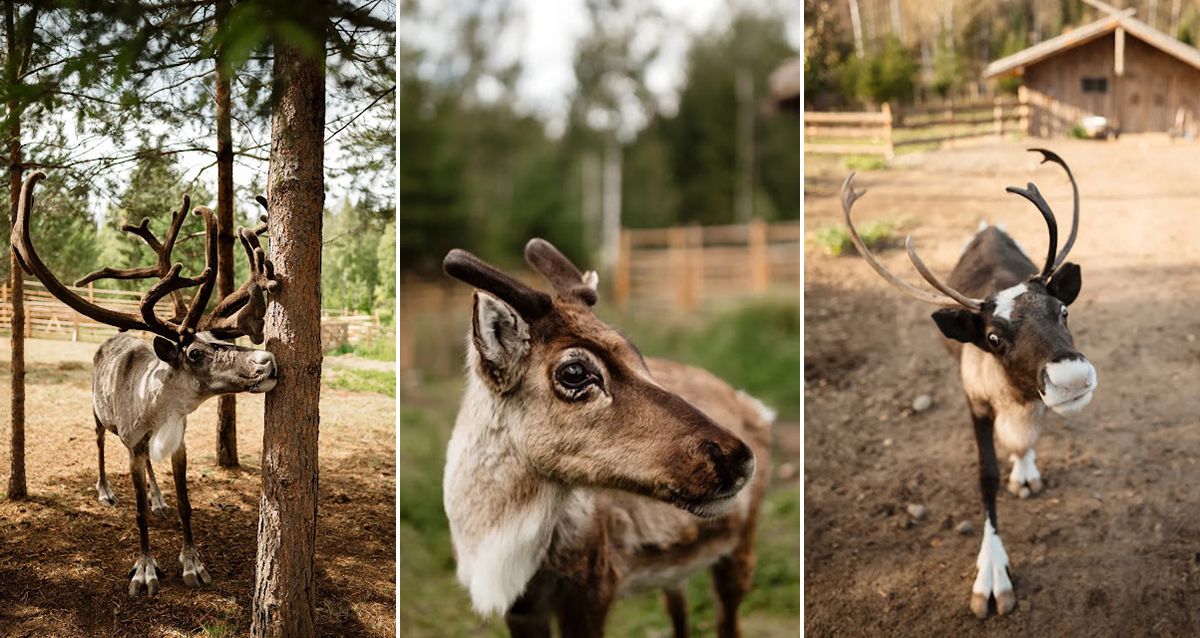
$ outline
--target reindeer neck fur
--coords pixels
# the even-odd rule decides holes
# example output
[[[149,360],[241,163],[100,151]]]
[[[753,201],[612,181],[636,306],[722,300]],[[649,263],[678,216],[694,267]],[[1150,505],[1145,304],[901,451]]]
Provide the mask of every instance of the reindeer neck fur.
[[[448,447],[444,478],[444,506],[448,516],[460,583],[469,590],[475,610],[484,615],[505,613],[543,565],[553,544],[558,550],[573,543],[582,533],[594,510],[593,491],[557,483],[535,471],[519,453],[511,434],[525,412],[507,396],[496,396],[478,375],[477,354],[469,346],[467,386]]]
[[[106,341],[96,353],[93,368],[93,405],[96,416],[106,428],[116,433],[131,449],[146,439],[152,459],[159,460],[168,457],[176,451],[182,442],[187,416],[210,396],[203,394],[194,377],[181,373],[157,357],[149,343],[122,333]]]

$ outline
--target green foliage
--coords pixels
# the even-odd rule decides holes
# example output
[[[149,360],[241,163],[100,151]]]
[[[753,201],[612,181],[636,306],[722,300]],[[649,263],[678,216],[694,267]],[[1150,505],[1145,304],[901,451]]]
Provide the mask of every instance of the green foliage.
[[[915,59],[896,37],[889,37],[882,48],[877,54],[862,58],[851,58],[847,60],[842,72],[842,84],[843,92],[861,102],[874,104],[897,101],[906,102],[912,100],[917,69]]]
[[[322,301],[324,307],[371,313],[379,296],[377,290],[380,280],[379,249],[385,228],[364,211],[362,205],[355,206],[348,200],[344,200],[336,213],[329,209],[325,211],[324,232],[325,242],[322,248]]]
[[[886,169],[888,165],[886,159],[878,155],[847,155],[843,157],[843,163],[846,169],[851,171],[866,170],[882,170]]]
[[[814,242],[832,256],[839,256],[853,253],[855,249],[848,230],[844,227],[839,225],[821,227],[815,232]],[[867,246],[872,249],[890,242],[893,238],[897,225],[887,220],[877,220],[858,225],[860,237]]]
[[[395,362],[396,358],[396,351],[395,334],[389,335],[384,335],[364,344],[353,344],[345,342],[327,353],[331,356],[351,355],[376,361]]]
[[[1083,125],[1075,124],[1068,130],[1068,136],[1072,139],[1091,139]]]

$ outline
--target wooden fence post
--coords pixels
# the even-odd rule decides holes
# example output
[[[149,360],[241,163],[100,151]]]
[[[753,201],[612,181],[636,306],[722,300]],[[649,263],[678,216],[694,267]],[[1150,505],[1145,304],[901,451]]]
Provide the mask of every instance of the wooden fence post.
[[[1030,128],[1031,124],[1029,116],[1029,97],[1026,87],[1022,84],[1018,89],[1018,110],[1019,120],[1018,127],[1020,132],[1025,135],[1031,135]]]
[[[949,132],[948,139],[950,143],[948,146],[953,147],[956,134],[955,114],[952,101],[949,99],[945,99],[943,103],[943,118],[949,126]]]
[[[632,245],[631,231],[623,227],[620,231],[619,246],[613,283],[614,300],[618,308],[623,310],[627,307],[630,297]]]
[[[998,140],[1003,138],[1003,109],[1001,97],[997,96],[993,98],[993,126],[994,134],[997,139]]]
[[[760,218],[752,220],[748,228],[748,245],[751,270],[751,290],[756,293],[763,293],[768,290],[770,279],[770,266],[767,251],[767,224]]]
[[[688,254],[689,260],[688,269],[693,307],[699,306],[703,302],[704,288],[704,229],[699,223],[695,223],[688,228]]]
[[[893,119],[893,115],[889,103],[884,102],[881,107],[881,111],[884,116],[883,132],[885,148],[885,159],[890,161],[894,156]]]
[[[670,279],[673,283],[675,304],[678,309],[689,312],[692,308],[691,297],[691,288],[688,276],[687,259],[687,233],[685,227],[676,226],[668,229],[668,258],[670,266]]]

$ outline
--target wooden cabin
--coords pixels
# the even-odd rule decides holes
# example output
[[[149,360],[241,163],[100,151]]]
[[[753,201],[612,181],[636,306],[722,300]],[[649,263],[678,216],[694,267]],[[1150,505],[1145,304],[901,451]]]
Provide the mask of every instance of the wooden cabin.
[[[1090,117],[1094,124],[1096,115],[1105,118],[1109,129],[1117,133],[1164,133],[1193,138],[1199,133],[1196,119],[1200,112],[1200,50],[1187,45],[1133,17],[1133,9],[1113,12],[1095,21],[991,63],[984,71],[984,79],[1021,76],[1021,100],[1029,105],[1028,134],[1043,137],[1063,136]]]

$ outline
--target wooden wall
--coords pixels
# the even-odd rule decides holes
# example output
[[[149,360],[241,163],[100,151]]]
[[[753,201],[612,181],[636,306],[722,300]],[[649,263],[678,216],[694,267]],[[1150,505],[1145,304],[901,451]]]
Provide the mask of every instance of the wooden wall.
[[[1173,127],[1178,109],[1182,106],[1187,114],[1184,132],[1196,136],[1199,132],[1195,118],[1200,112],[1200,71],[1126,33],[1125,38],[1125,74],[1118,78],[1114,71],[1115,35],[1111,34],[1028,67],[1023,81],[1031,109],[1029,134],[1047,137],[1064,135],[1085,116],[1093,114],[1105,116],[1124,133],[1167,132]],[[1107,93],[1083,93],[1082,82],[1083,77],[1107,78]]]

